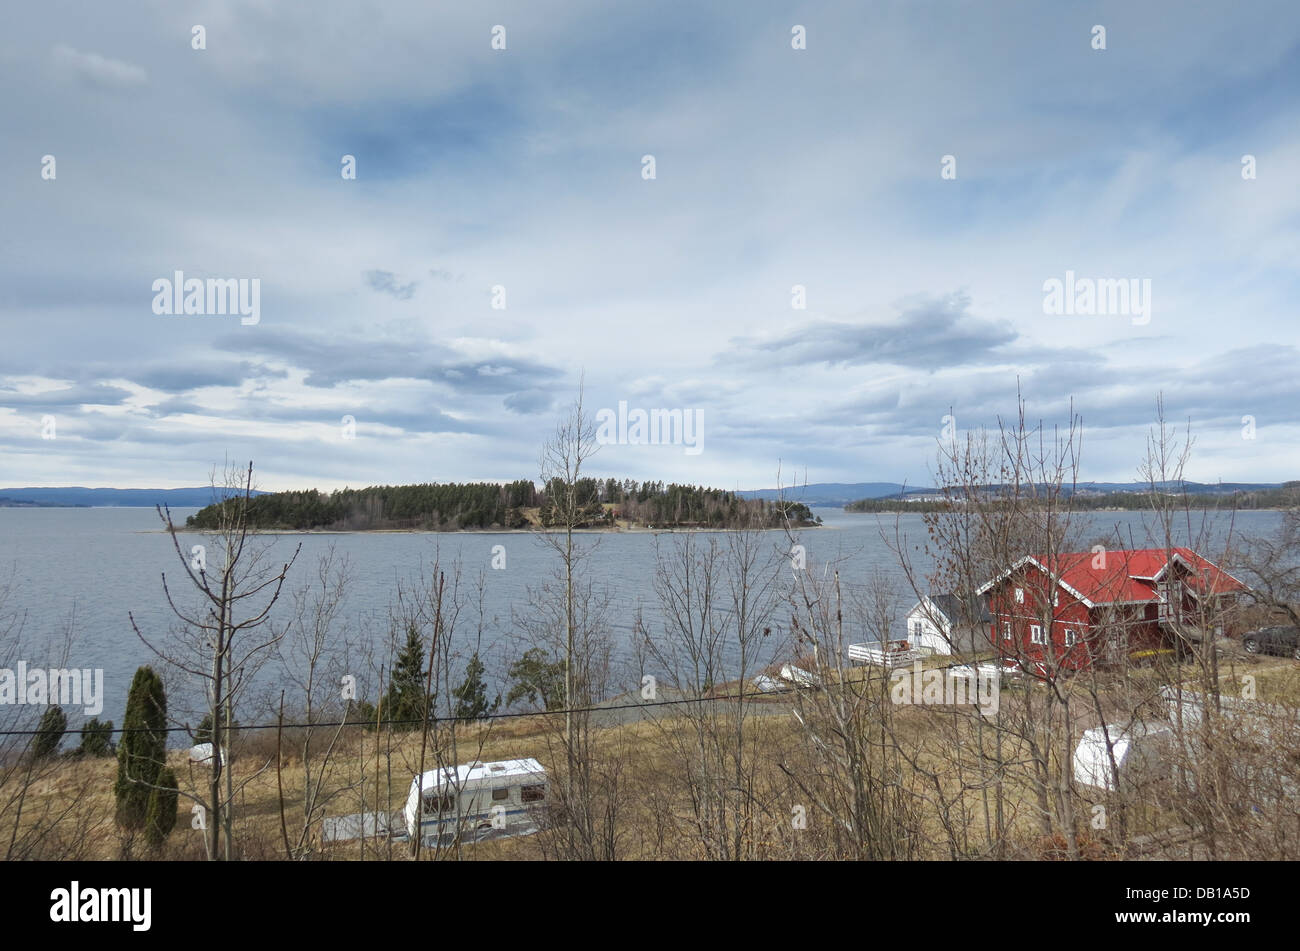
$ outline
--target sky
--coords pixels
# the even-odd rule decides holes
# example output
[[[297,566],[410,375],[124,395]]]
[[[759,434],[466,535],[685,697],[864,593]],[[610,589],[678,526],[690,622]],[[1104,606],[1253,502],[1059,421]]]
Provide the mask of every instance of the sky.
[[[261,489],[538,478],[540,450],[580,388],[589,413],[619,407],[690,411],[703,434],[696,453],[681,445],[602,444],[589,473],[750,489],[797,481],[931,483],[944,424],[962,434],[1016,416],[1018,390],[1032,422],[1084,424],[1081,479],[1135,480],[1157,406],[1195,438],[1186,477],[1200,481],[1278,481],[1300,477],[1300,8],[1291,0],[1050,3],[905,0],[866,3],[350,2],[51,3],[7,9],[0,45],[0,209],[0,485],[201,486],[225,460],[254,462]],[[156,280],[257,280],[257,315],[156,313]],[[1137,292],[1121,314],[1096,304],[1051,312],[1049,286],[1118,280]]]

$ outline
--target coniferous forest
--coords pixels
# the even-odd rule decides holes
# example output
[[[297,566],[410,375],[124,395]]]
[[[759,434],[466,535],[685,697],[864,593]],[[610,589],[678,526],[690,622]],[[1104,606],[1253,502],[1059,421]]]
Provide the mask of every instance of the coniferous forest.
[[[556,525],[555,502],[564,486],[557,479],[540,490],[528,479],[506,483],[433,483],[399,486],[379,486],[323,492],[315,490],[276,492],[252,497],[246,514],[253,528],[268,530],[416,530],[437,531],[548,528]],[[820,520],[802,503],[742,498],[738,493],[713,488],[648,481],[585,478],[576,482],[577,501],[583,516],[579,528],[777,528],[788,522],[797,527],[815,526]],[[221,523],[222,503],[212,504],[186,519],[187,528],[214,529]]]

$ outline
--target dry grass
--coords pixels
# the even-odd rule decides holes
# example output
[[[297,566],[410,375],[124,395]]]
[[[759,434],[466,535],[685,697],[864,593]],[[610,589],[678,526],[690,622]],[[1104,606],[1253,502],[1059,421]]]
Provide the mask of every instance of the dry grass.
[[[1027,744],[1004,734],[1000,756],[1008,765],[1000,775],[992,774],[993,733],[971,708],[913,706],[891,708],[888,762],[906,763],[896,779],[917,807],[914,846],[918,857],[943,858],[985,855],[985,805],[996,781],[1001,787],[1009,832],[1007,855],[1030,858],[1054,858],[1063,844],[1042,832]],[[688,859],[705,857],[684,776],[697,741],[696,724],[689,716],[675,716],[592,730],[592,761],[598,773],[617,779],[617,856],[630,859]],[[753,793],[743,810],[753,857],[816,855],[819,817],[810,809],[809,834],[803,839],[790,836],[790,809],[804,800],[781,765],[810,776],[824,769],[804,730],[792,715],[746,716],[745,760]],[[303,824],[304,765],[288,742],[276,763],[274,730],[238,742],[233,767],[242,788],[236,797],[234,817],[239,856],[248,859],[285,859],[279,788],[284,787],[284,823],[295,842]],[[335,749],[326,790],[334,795],[323,814],[330,816],[401,808],[419,764],[420,736],[348,728]],[[77,822],[93,821],[100,831],[87,846],[87,858],[116,859],[130,853],[112,825],[115,758],[93,760],[65,757],[30,792],[29,816],[49,816],[75,798]],[[441,753],[430,749],[424,765],[536,757],[556,780],[566,762],[555,717],[522,717],[458,730],[454,751],[443,736]],[[1247,672],[1256,676],[1260,698],[1300,698],[1300,666],[1282,658],[1241,657],[1224,664],[1225,689]],[[342,859],[406,858],[406,845],[367,840],[322,845],[317,823],[304,857]],[[456,855],[463,859],[540,858],[547,853],[549,833],[466,845]],[[166,859],[201,859],[204,855],[201,833],[191,827],[191,801],[182,796],[177,825],[159,857]],[[205,767],[190,764],[185,750],[168,754],[184,792],[199,792],[207,781]],[[1165,828],[1172,818],[1153,804],[1131,809],[1125,820],[1131,834]],[[1037,703],[1047,689],[1033,684],[1009,685],[1002,692],[1000,717],[1016,718],[1031,690]],[[1085,857],[1106,858],[1118,853],[1103,834],[1090,833],[1080,845]],[[1071,704],[1073,738],[1097,721],[1090,704],[1080,700]],[[730,750],[732,719],[719,713],[720,751]],[[845,677],[870,693],[869,669],[851,668]],[[1155,686],[1155,671],[1132,671],[1128,685]],[[809,698],[787,695],[759,702],[798,704]],[[1077,804],[1086,823],[1090,803],[1086,789]],[[963,826],[956,847],[948,835],[955,820]]]

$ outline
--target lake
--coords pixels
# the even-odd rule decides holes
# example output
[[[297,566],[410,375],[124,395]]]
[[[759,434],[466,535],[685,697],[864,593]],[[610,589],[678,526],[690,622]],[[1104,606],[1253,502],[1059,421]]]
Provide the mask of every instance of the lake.
[[[22,617],[22,645],[15,654],[12,640],[0,657],[26,659],[30,666],[48,665],[42,645],[58,639],[69,624],[76,638],[67,666],[104,669],[104,718],[120,725],[127,691],[136,667],[156,660],[130,627],[128,611],[148,636],[160,639],[176,622],[165,601],[160,575],[164,570],[185,605],[194,604],[168,536],[155,532],[160,525],[156,512],[143,508],[0,508],[0,587],[10,582],[9,600],[0,612]],[[301,585],[314,573],[317,559],[331,545],[348,560],[353,574],[340,625],[344,641],[359,641],[366,631],[382,638],[397,584],[440,556],[444,567],[459,559],[467,582],[483,574],[482,653],[494,690],[504,690],[504,671],[523,649],[511,615],[528,611],[528,589],[546,579],[558,564],[556,553],[535,536],[509,533],[422,534],[378,533],[374,534],[290,534],[275,536],[274,551],[282,561],[300,541],[303,548],[285,590]],[[667,549],[682,533],[581,535],[581,544],[599,544],[587,565],[590,579],[611,594],[610,630],[625,659],[639,608],[653,631],[659,615],[654,590],[656,544]],[[827,526],[802,532],[810,570],[836,559],[845,586],[861,585],[876,568],[902,585],[902,574],[880,531],[893,532],[894,517],[815,508]],[[1143,543],[1145,513],[1101,512],[1078,516],[1090,526],[1081,536],[1087,540],[1117,526]],[[1237,512],[1234,533],[1248,536],[1272,532],[1280,522],[1278,512]],[[171,710],[193,709],[200,697],[198,684],[167,676]],[[921,515],[901,515],[901,525],[911,545],[923,546],[925,532]],[[373,699],[376,692],[364,669],[357,669],[360,697]],[[505,546],[506,570],[491,569],[494,545]],[[468,654],[477,622],[462,629],[460,648]],[[1215,516],[1216,541],[1221,541],[1229,526],[1224,516]],[[915,600],[910,592],[899,591],[901,637],[901,615]],[[82,723],[81,711],[68,711],[71,730]],[[262,686],[280,689],[273,673],[264,673]],[[286,598],[272,615],[282,622],[289,602]],[[788,623],[788,610],[776,617],[782,635]],[[771,543],[785,548],[782,534],[771,532]],[[175,510],[178,523],[195,510]],[[917,565],[929,569],[921,551],[916,551]],[[204,540],[197,535],[185,538],[191,544]]]

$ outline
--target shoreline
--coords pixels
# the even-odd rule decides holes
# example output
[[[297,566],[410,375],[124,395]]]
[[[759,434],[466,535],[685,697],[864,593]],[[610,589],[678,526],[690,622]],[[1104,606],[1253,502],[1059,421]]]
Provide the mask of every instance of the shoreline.
[[[555,535],[564,534],[564,529],[465,529],[445,530],[423,529],[251,529],[249,535],[374,535],[387,534],[442,535],[472,534],[479,535]],[[636,527],[607,529],[583,528],[573,529],[573,534],[618,535],[646,534],[727,533],[745,530],[734,528],[657,528]],[[216,530],[177,526],[176,534],[214,534]],[[836,529],[828,525],[810,525],[792,528],[795,532],[810,529]],[[143,529],[133,532],[137,534],[169,534],[168,529]],[[767,532],[784,532],[785,528],[773,527],[752,530]]]

